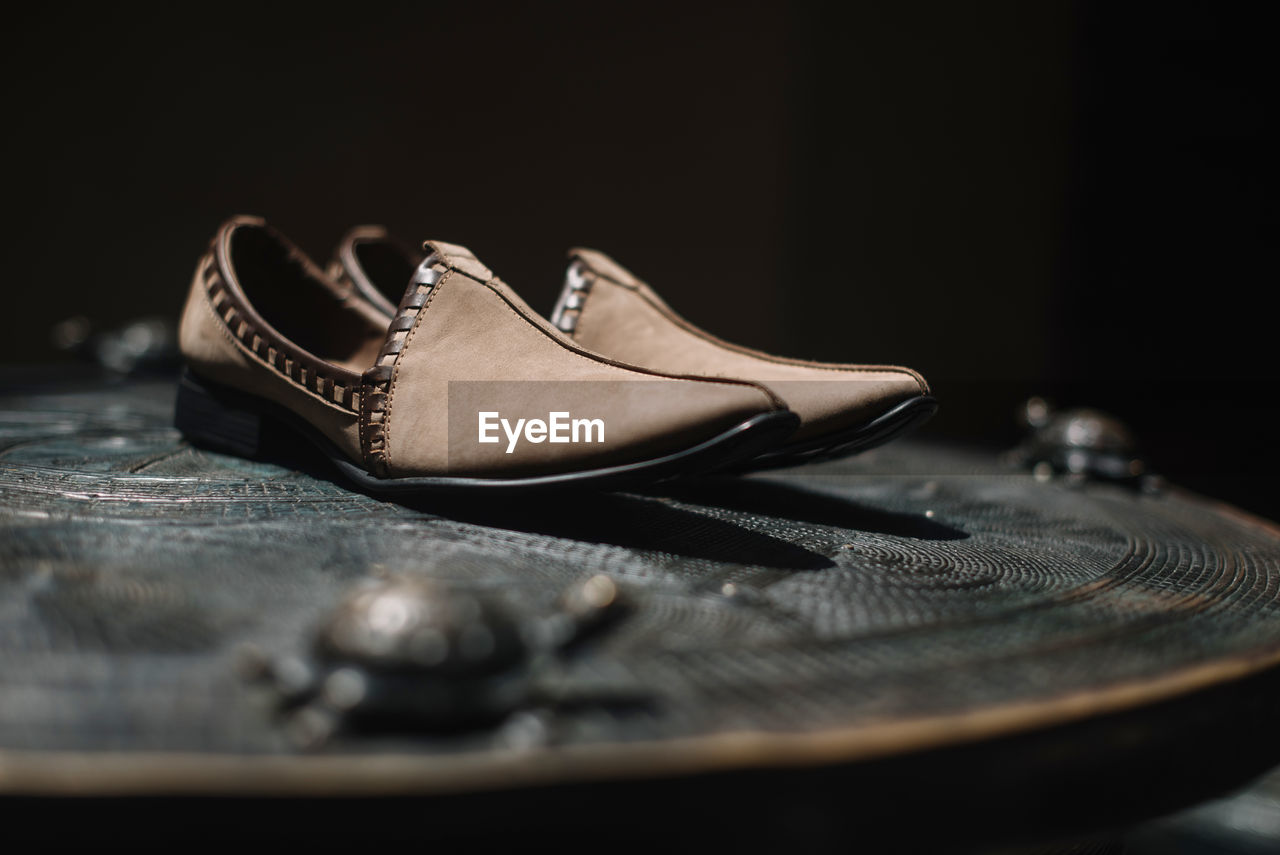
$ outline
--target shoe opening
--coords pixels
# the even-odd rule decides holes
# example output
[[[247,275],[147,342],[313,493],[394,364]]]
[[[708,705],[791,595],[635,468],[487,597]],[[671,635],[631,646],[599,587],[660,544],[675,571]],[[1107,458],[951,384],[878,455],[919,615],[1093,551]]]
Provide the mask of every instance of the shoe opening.
[[[268,227],[246,224],[235,228],[229,240],[229,264],[248,302],[267,325],[293,344],[321,359],[360,373],[373,365],[385,336],[385,329],[343,299],[336,288],[324,278],[324,274],[297,249]]]
[[[406,287],[417,266],[418,260],[412,257],[404,246],[391,239],[375,240],[357,240],[352,247],[356,260],[370,283],[394,306],[399,304]]]

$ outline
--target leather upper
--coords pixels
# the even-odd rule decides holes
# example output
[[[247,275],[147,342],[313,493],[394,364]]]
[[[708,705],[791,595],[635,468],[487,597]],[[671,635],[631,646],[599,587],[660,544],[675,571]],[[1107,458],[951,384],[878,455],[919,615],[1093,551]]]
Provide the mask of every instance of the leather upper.
[[[763,388],[742,381],[707,381],[629,366],[579,347],[541,319],[465,248],[435,241],[424,246],[431,255],[416,271],[389,324],[386,314],[364,299],[352,299],[354,286],[328,277],[293,245],[258,218],[238,217],[226,222],[198,265],[180,325],[179,345],[192,370],[212,380],[285,406],[318,429],[348,457],[381,477],[440,475],[498,477],[548,473],[626,463],[690,447],[761,413],[784,409],[780,401]],[[604,422],[603,441],[578,443],[520,442],[508,453],[508,442],[479,443],[476,418],[490,411],[514,424],[560,412]]]
[[[924,378],[908,368],[880,365],[828,364],[774,356],[726,342],[711,335],[679,316],[647,285],[605,254],[591,249],[573,249],[564,287],[551,321],[582,346],[611,357],[660,371],[678,370],[708,377],[751,379],[771,389],[803,421],[793,439],[803,439],[859,423],[907,399],[929,394]]]
[[[388,471],[463,471],[476,474],[535,474],[556,468],[611,465],[635,458],[638,451],[651,455],[674,451],[711,437],[759,413],[782,408],[782,404],[756,385],[735,382],[709,383],[631,367],[576,347],[535,313],[464,247],[431,241],[424,246],[431,254],[419,269],[435,282],[411,286],[402,301],[374,373],[381,379],[380,398],[369,395],[370,410],[380,403],[384,412],[371,434],[370,456]],[[559,411],[583,417],[600,417],[607,426],[605,444],[530,445],[518,461],[474,442],[469,423],[459,422],[483,412],[500,412],[510,420],[547,417],[549,402]],[[449,420],[440,416],[443,401],[448,401]]]

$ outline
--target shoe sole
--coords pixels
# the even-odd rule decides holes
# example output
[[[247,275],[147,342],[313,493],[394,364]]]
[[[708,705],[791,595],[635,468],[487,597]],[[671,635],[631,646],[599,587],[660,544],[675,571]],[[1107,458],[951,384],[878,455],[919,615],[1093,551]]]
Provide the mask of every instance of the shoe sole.
[[[786,444],[764,452],[751,459],[727,467],[726,471],[747,472],[802,465],[846,457],[877,447],[906,434],[920,426],[937,411],[938,403],[932,396],[918,396],[902,402],[868,422],[796,443]]]
[[[799,418],[789,411],[759,414],[712,438],[684,450],[633,463],[565,473],[514,478],[427,476],[378,478],[350,461],[332,442],[291,411],[281,405],[207,381],[185,368],[179,381],[174,420],[175,427],[194,445],[243,457],[264,459],[270,447],[286,448],[294,437],[301,436],[318,449],[336,468],[341,477],[364,492],[380,494],[420,494],[436,492],[511,492],[565,488],[616,489],[720,470],[752,458],[784,441],[798,426]]]

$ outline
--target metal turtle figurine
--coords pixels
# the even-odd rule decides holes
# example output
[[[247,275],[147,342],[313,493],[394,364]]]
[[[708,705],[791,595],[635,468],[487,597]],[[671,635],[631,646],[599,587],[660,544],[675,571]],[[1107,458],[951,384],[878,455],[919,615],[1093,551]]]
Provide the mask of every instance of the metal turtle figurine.
[[[614,620],[624,609],[616,584],[606,576],[594,576],[567,589],[554,613],[518,619],[489,595],[455,589],[423,577],[399,576],[365,583],[344,598],[319,625],[308,658],[292,656],[272,661],[254,654],[250,676],[268,681],[274,687],[292,739],[307,747],[323,743],[338,731],[443,731],[469,729],[494,724],[533,703],[533,680],[543,661],[563,657],[581,641]]]
[[[1147,467],[1139,452],[1136,440],[1128,427],[1112,415],[1090,408],[1079,408],[1057,411],[1044,398],[1034,397],[1025,402],[1019,421],[1030,431],[1025,440],[1010,456],[1014,463],[1031,469],[1040,477],[1065,476],[1069,481],[1104,480],[1146,487],[1154,483],[1147,475]]]

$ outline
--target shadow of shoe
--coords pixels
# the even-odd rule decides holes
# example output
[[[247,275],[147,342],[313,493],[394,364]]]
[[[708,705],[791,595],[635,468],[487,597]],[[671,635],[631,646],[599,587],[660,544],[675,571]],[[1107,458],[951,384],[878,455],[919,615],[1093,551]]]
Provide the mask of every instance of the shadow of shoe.
[[[847,498],[800,486],[783,483],[777,479],[716,477],[675,483],[646,490],[645,495],[661,496],[692,504],[737,510],[766,516],[846,529],[927,540],[960,540],[970,536],[967,532],[928,518],[922,514],[907,513],[869,506]]]
[[[673,554],[681,557],[786,570],[815,570],[836,566],[829,557],[781,539],[691,510],[674,507],[655,498],[621,493],[561,492],[546,496],[470,497],[425,497],[412,500],[398,499],[399,504],[433,515],[467,523],[638,550]]]
[[[643,493],[616,493],[563,490],[547,493],[480,496],[470,494],[376,497],[417,511],[470,524],[718,562],[787,570],[818,570],[836,566],[828,556],[746,527],[664,502],[664,496],[710,507],[732,508],[786,517],[787,513],[771,513],[763,507],[795,509],[787,490],[799,494],[805,507],[825,507],[826,525],[859,528],[852,521],[903,517],[897,526],[901,529],[915,517],[867,508],[848,501],[769,482],[738,478],[719,478],[659,488]],[[328,460],[305,444],[271,445],[260,457],[322,481],[335,482],[335,472]],[[930,530],[956,531],[920,518]]]

